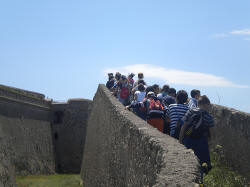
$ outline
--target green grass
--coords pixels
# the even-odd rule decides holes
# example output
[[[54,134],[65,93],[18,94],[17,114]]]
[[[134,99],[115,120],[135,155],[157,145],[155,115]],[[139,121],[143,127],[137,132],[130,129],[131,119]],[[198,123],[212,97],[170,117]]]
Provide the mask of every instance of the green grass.
[[[16,178],[18,187],[82,187],[82,183],[79,175],[61,175],[55,174],[57,175],[39,176],[25,176],[23,177],[19,176]]]
[[[218,145],[210,154],[213,168],[211,170],[204,178],[204,182],[205,186],[212,187],[249,187],[250,185],[245,178],[239,175],[236,171],[229,167],[224,158],[222,147]]]
[[[236,171],[229,167],[224,158],[224,155],[221,146],[216,146],[216,148],[212,151],[211,152],[211,160],[213,168],[212,169],[209,173],[209,174],[204,177],[204,185],[207,187],[250,187],[250,183],[248,183],[246,179],[238,174],[237,171]],[[17,181],[18,187],[82,187],[82,183],[79,175],[51,175],[47,176],[33,176],[17,177]]]

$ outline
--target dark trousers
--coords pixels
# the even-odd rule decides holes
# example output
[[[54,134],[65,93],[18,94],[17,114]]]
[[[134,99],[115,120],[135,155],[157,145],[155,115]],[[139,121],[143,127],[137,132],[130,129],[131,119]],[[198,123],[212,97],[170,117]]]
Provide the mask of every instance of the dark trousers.
[[[193,139],[189,137],[185,137],[183,140],[184,145],[189,149],[191,149],[193,150],[195,154],[198,158],[201,164],[205,162],[206,162],[209,168],[211,167],[210,155],[209,154],[208,142],[207,137],[204,136],[198,139]]]

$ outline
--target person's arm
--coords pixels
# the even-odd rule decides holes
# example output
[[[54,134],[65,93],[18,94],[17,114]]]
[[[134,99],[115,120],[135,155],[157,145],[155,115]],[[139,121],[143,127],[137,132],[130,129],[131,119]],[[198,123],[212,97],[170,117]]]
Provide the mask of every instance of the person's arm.
[[[179,143],[183,144],[183,141],[186,129],[187,125],[187,124],[185,121],[184,124],[181,128],[180,134],[179,137]]]
[[[135,108],[139,108],[144,106],[145,105],[141,102],[132,102],[131,104],[125,107],[125,109]]]
[[[132,93],[134,94],[136,91],[138,87],[138,85],[134,86],[132,89]]]
[[[179,143],[183,144],[183,139],[184,139],[188,124],[189,124],[191,119],[190,118],[190,117],[192,113],[189,109],[184,116],[181,121],[183,122],[183,124],[180,131],[179,139]]]

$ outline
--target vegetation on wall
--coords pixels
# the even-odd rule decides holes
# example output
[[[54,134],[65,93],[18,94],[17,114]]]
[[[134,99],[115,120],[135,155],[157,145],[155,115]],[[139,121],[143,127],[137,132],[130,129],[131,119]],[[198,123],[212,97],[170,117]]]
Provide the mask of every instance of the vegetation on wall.
[[[204,182],[205,186],[212,187],[249,187],[250,185],[245,178],[238,174],[238,172],[229,167],[224,157],[223,149],[222,146],[218,145],[211,152],[211,160],[213,168],[212,169],[204,178]]]

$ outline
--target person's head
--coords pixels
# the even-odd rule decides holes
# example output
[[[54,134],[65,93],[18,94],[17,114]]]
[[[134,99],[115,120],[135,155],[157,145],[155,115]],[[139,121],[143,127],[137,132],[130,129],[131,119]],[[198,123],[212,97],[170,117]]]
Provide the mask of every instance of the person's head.
[[[151,91],[150,90],[147,94],[147,98],[149,99],[150,98],[155,98],[155,93]]]
[[[153,84],[155,85],[152,85],[154,92],[156,95],[160,92],[160,89],[158,84]]]
[[[144,77],[143,73],[138,73],[138,79],[143,79]]]
[[[173,97],[176,97],[176,89],[174,88],[169,88],[168,92],[168,96],[169,95]]]
[[[130,73],[128,76],[128,78],[132,79],[135,75],[134,73]]]
[[[125,75],[121,75],[121,80],[124,84],[127,80],[127,79]]]
[[[146,94],[150,92],[154,92],[154,90],[152,86],[148,86],[146,89]]]
[[[108,73],[109,80],[110,80],[114,78],[113,73]]]
[[[209,110],[211,105],[210,102],[209,98],[205,95],[201,96],[200,96],[198,100],[198,107],[200,108],[208,111]]]
[[[145,88],[143,84],[142,83],[138,85],[138,90],[142,92],[145,91]]]
[[[161,88],[161,92],[163,92],[168,93],[169,89],[169,85],[163,85],[162,90]]]
[[[118,82],[119,81],[121,77],[121,73],[117,72],[116,71],[115,78]]]
[[[176,99],[178,104],[182,104],[186,103],[187,99],[188,99],[188,95],[186,91],[184,90],[180,90],[177,92]]]
[[[200,96],[200,90],[194,89],[193,89],[190,94],[191,94],[191,97],[197,99],[198,100]]]
[[[141,84],[146,85],[145,81],[141,79],[142,80],[138,80],[138,85]]]

